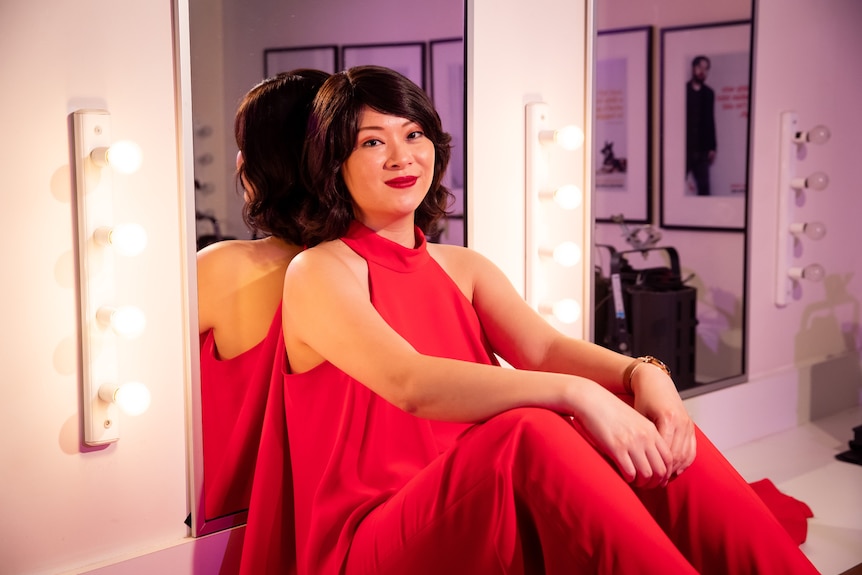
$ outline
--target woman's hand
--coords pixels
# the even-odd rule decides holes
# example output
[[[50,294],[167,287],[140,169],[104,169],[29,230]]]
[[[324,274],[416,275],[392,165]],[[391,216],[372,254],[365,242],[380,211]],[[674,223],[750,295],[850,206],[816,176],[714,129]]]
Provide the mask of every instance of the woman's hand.
[[[670,465],[670,477],[682,473],[694,460],[696,452],[696,443],[694,425],[671,378],[660,369],[653,366],[644,365],[634,372],[632,380],[632,387],[634,394],[634,409],[652,422],[670,449],[671,458]]]
[[[648,488],[666,485],[673,475],[674,467],[674,456],[668,442],[653,422],[597,383],[592,382],[581,388],[584,394],[579,398],[578,407],[574,415],[576,424],[597,449],[611,459],[625,480],[635,486]]]

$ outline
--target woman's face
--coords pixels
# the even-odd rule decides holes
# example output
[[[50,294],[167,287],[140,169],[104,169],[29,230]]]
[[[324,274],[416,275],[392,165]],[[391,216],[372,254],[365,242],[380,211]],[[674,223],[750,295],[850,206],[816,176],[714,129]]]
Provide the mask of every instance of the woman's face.
[[[342,176],[353,200],[355,217],[361,222],[375,230],[395,220],[410,216],[422,202],[432,183],[434,174],[435,149],[432,141],[427,138],[419,125],[407,119],[384,114],[367,107],[360,115],[360,124],[354,149],[342,167]]]

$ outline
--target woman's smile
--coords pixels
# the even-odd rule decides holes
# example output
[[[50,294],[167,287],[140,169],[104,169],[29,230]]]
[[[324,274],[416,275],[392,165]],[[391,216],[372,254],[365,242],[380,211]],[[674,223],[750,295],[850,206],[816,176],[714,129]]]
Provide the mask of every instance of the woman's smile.
[[[384,181],[388,186],[399,189],[408,188],[414,185],[418,179],[416,176],[403,176]]]

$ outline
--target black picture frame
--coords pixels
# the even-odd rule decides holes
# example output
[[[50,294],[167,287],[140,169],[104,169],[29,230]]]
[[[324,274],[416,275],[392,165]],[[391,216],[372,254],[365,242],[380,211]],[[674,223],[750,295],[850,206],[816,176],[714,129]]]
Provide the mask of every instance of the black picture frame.
[[[466,211],[465,192],[466,186],[465,123],[466,100],[465,47],[463,38],[453,38],[437,39],[429,41],[430,53],[430,94],[440,117],[444,129],[452,137],[450,159],[443,183],[455,196],[450,215],[446,216],[442,224],[443,230],[437,242],[458,245],[466,245],[465,215]]]
[[[652,191],[653,167],[652,143],[653,131],[652,113],[653,69],[653,26],[642,26],[598,31],[596,41],[595,96],[595,150],[593,171],[594,203],[594,217],[597,222],[619,222],[619,218],[628,223],[651,223],[653,216],[653,195]]]
[[[299,68],[307,68],[320,70],[332,74],[338,70],[338,45],[316,45],[314,46],[280,47],[264,49],[264,77],[270,77],[282,72],[287,72]]]
[[[364,44],[357,44],[345,45],[341,47],[341,69],[347,69],[359,65],[374,65],[383,66],[397,71],[411,80],[424,90],[426,86],[426,72],[425,68],[426,56],[426,44],[422,42],[400,42],[398,43]]]
[[[671,229],[726,231],[745,230],[748,188],[752,27],[750,19],[661,29],[661,157],[660,166],[661,180],[660,227]],[[689,160],[686,150],[687,127],[690,121],[687,116],[687,86],[691,76],[694,58],[705,55],[711,62],[705,85],[709,87],[714,99],[715,151],[713,160],[707,160],[705,181],[702,167],[700,177],[693,176],[690,167],[697,164],[696,160]]]

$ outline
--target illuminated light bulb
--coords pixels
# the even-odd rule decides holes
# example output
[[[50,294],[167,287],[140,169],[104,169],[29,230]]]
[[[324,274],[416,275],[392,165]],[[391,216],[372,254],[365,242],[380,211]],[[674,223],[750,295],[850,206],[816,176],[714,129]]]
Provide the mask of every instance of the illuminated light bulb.
[[[831,132],[827,126],[822,125],[818,125],[805,132],[797,132],[794,137],[794,141],[798,143],[808,142],[814,144],[823,144],[829,141],[831,137]]]
[[[109,165],[118,172],[126,174],[133,173],[139,169],[142,163],[142,152],[140,147],[134,142],[127,140],[122,140],[116,142],[109,147],[102,147],[96,148],[91,152],[90,156],[96,165],[102,167]]]
[[[556,246],[553,250],[553,260],[565,267],[571,267],[580,262],[582,255],[580,247],[576,243],[569,241],[565,241]]]
[[[563,323],[569,324],[573,323],[579,319],[581,314],[581,308],[579,303],[572,299],[567,298],[555,302],[552,307],[552,313],[557,319]]]
[[[554,191],[553,196],[554,201],[562,208],[568,210],[576,209],[582,205],[583,197],[582,191],[578,186],[571,184],[566,184]]]
[[[110,307],[103,307],[98,310],[96,315],[97,319],[102,325],[108,326],[119,336],[130,339],[139,336],[144,330],[146,326],[146,318],[141,310],[133,306],[123,306],[118,308]]]
[[[583,131],[578,126],[570,125],[561,128],[557,130],[547,130],[540,132],[540,141],[548,143],[553,142],[559,145],[565,150],[572,151],[578,149],[583,145],[585,138]]]
[[[118,386],[114,384],[103,384],[99,389],[99,397],[106,402],[116,404],[123,413],[133,416],[139,415],[143,413],[149,408],[151,401],[151,395],[147,386],[139,382],[128,382]]]
[[[103,245],[110,246],[122,255],[129,256],[139,255],[146,247],[148,239],[145,229],[137,223],[127,223],[125,224],[119,224],[113,227],[101,227],[96,230],[94,234],[97,241]]]
[[[579,148],[583,145],[585,137],[583,131],[576,126],[566,126],[556,131],[554,137],[555,140],[563,149],[571,151]]]
[[[816,172],[805,178],[794,178],[791,182],[791,186],[795,189],[804,189],[808,188],[821,191],[827,188],[829,183],[829,178],[827,174],[823,172]]]
[[[826,234],[826,226],[821,222],[809,222],[801,223],[797,222],[790,225],[790,232],[796,235],[801,235],[803,234],[810,239],[816,241],[822,239]]]
[[[803,279],[814,282],[819,282],[823,280],[825,276],[825,270],[822,265],[815,263],[804,267],[804,268],[795,267],[788,270],[788,275],[791,279],[798,280]]]

